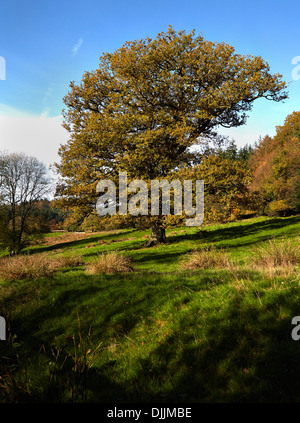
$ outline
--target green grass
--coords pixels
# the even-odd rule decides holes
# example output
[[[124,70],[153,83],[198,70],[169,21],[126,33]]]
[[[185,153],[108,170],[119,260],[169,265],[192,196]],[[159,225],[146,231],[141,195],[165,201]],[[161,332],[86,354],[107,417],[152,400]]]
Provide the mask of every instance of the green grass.
[[[167,231],[168,240],[167,244],[144,249],[146,231],[127,230],[110,233],[99,233],[63,242],[63,234],[51,234],[56,240],[56,244],[43,244],[26,249],[27,254],[47,253],[51,257],[78,255],[88,264],[97,258],[98,254],[108,251],[117,251],[133,259],[134,272],[90,275],[83,266],[60,268],[51,278],[5,281],[0,282],[0,314],[7,319],[9,339],[0,343],[0,401],[5,402],[131,402],[164,401],[180,403],[193,402],[300,402],[300,343],[291,338],[291,319],[300,313],[300,270],[298,265],[271,273],[253,265],[256,248],[269,245],[269,240],[280,243],[287,241],[297,244],[300,233],[300,216],[284,218],[258,218],[222,225],[209,226],[202,228],[175,228]],[[184,270],[182,264],[190,252],[212,246],[227,253],[233,263],[233,267]]]

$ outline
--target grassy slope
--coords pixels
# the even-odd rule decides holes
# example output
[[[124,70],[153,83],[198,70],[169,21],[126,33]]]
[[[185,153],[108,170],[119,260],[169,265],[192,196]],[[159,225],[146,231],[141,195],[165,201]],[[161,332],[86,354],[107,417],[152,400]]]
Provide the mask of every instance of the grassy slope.
[[[6,317],[9,324],[10,341],[0,343],[1,370],[2,374],[0,397],[1,401],[163,401],[230,402],[267,401],[296,402],[300,401],[300,344],[291,338],[291,319],[300,313],[300,270],[285,275],[271,276],[249,266],[255,248],[273,237],[293,239],[300,234],[300,216],[277,219],[258,218],[236,223],[199,228],[177,228],[170,231],[167,245],[147,249],[143,248],[145,232],[121,231],[114,233],[97,234],[63,243],[57,234],[56,244],[46,243],[29,250],[33,254],[44,251],[52,255],[81,254],[86,262],[94,260],[100,251],[118,250],[133,258],[135,271],[127,274],[88,275],[83,268],[61,269],[53,278],[27,281],[2,282],[0,286],[0,314]],[[192,271],[181,271],[181,262],[187,253],[200,246],[213,244],[217,248],[226,249],[236,265],[235,269],[211,269]]]

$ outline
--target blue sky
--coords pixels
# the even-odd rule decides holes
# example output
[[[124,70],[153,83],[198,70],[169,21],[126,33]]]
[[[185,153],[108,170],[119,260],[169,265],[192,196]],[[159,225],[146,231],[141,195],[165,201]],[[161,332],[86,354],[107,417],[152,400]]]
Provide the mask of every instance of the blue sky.
[[[246,126],[221,132],[235,139],[238,145],[255,142],[260,135],[274,135],[276,126],[283,124],[285,117],[296,110],[300,110],[300,80],[292,80],[292,72],[296,65],[292,63],[293,58],[300,56],[300,27],[299,23],[300,5],[298,1],[256,0],[246,3],[240,1],[164,0],[146,1],[134,0],[118,1],[88,0],[84,2],[75,0],[32,0],[28,1],[12,0],[1,0],[0,11],[0,56],[5,59],[5,79],[0,79],[0,150],[21,151],[35,156],[49,165],[58,159],[57,152],[59,145],[66,142],[68,134],[61,126],[62,97],[67,93],[70,80],[80,81],[84,72],[97,68],[100,55],[104,52],[113,52],[127,41],[148,37],[155,37],[158,32],[167,31],[169,24],[177,31],[183,29],[189,32],[193,29],[209,40],[229,43],[235,47],[237,53],[262,56],[270,65],[272,73],[281,73],[286,81],[291,83],[289,87],[289,99],[282,103],[258,100],[254,105]]]

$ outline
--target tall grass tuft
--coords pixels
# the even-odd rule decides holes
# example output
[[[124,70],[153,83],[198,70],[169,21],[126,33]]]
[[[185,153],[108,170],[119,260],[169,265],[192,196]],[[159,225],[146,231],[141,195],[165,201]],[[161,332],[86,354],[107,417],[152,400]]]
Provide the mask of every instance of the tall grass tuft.
[[[96,356],[102,344],[101,341],[96,348],[92,348],[90,339],[91,335],[91,327],[89,330],[87,335],[83,336],[81,332],[79,316],[77,314],[78,328],[78,334],[77,338],[74,333],[71,338],[73,345],[70,352],[68,354],[63,348],[59,347],[51,348],[52,357],[53,357],[49,364],[50,374],[50,385],[57,389],[64,390],[66,385],[69,387],[70,400],[73,402],[86,402],[87,400],[88,389],[87,385],[89,373],[95,362]]]
[[[46,252],[41,254],[27,255],[20,255],[11,257],[7,257],[0,259],[0,279],[7,280],[37,279],[44,277],[51,277],[55,271],[60,269],[80,266],[84,264],[84,262],[81,256],[55,257],[48,256]]]
[[[37,254],[35,255],[23,255],[11,257],[6,257],[1,259],[0,264],[0,279],[7,280],[35,279],[45,277],[51,277],[55,270],[46,254]]]
[[[133,271],[132,262],[130,258],[123,255],[118,252],[107,252],[102,254],[98,256],[97,260],[92,262],[88,264],[86,268],[87,272],[91,274],[106,273],[110,274],[118,272],[124,273]]]
[[[51,258],[52,267],[56,269],[63,268],[77,267],[80,266],[84,265],[84,261],[81,255],[75,255],[71,256],[63,256],[59,257]]]
[[[300,247],[299,240],[293,242],[289,239],[288,241],[283,239],[279,242],[271,238],[266,245],[261,245],[254,250],[253,264],[257,268],[261,270],[265,270],[272,273],[278,271],[278,269],[288,270],[292,271],[296,267],[300,265]]]
[[[182,264],[182,268],[185,270],[208,269],[209,268],[231,268],[233,264],[232,263],[228,255],[222,250],[217,250],[214,246],[210,246],[203,249],[194,251],[187,256]]]

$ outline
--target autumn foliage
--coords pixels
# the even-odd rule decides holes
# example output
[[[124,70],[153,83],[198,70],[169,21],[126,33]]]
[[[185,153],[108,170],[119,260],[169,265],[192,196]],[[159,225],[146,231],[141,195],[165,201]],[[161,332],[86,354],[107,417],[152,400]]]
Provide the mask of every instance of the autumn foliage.
[[[256,192],[260,198],[260,211],[272,215],[285,215],[300,211],[300,112],[294,112],[285,119],[284,125],[276,127],[276,135],[272,138],[268,136],[264,137],[257,145],[251,160],[253,175],[253,182],[251,186],[251,191]]]

